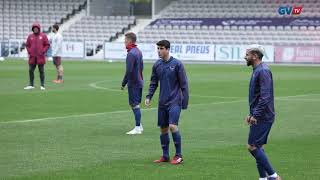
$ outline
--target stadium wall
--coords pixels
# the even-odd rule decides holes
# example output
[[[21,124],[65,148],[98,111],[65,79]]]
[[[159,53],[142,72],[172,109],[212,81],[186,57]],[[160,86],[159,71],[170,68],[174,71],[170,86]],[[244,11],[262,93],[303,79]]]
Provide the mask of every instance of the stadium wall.
[[[90,2],[90,15],[97,16],[125,16],[129,15],[130,9],[130,4],[128,0],[95,0]]]
[[[154,16],[158,14],[167,6],[173,1],[171,0],[152,0],[152,7],[153,5],[152,9],[153,15]]]
[[[170,53],[174,56],[183,61],[204,62],[217,62],[221,63],[226,62],[243,62],[247,45],[221,44],[172,44],[171,46]],[[274,63],[307,63],[305,64],[315,63],[320,64],[320,46],[275,46],[270,45],[264,46],[266,53],[262,61]],[[63,58],[76,59],[93,59],[86,55],[86,49],[91,48],[83,42],[71,42],[65,41],[63,44]],[[105,42],[104,46],[101,50],[103,54],[99,59],[106,60],[113,60],[124,61],[127,53],[123,43],[111,42]],[[141,43],[137,45],[143,53],[144,59],[150,61],[154,61],[158,59],[157,48],[155,44]],[[4,50],[9,52],[9,57],[19,57],[26,58],[28,54],[23,54],[17,50],[17,54],[13,54],[12,51],[16,52],[17,47],[13,47],[11,46],[20,43],[12,42],[6,46],[2,43],[0,43],[0,56],[5,54],[3,47],[10,47]]]
[[[243,45],[222,45],[216,44],[218,45],[202,44],[171,44],[170,54],[184,61],[195,61],[218,62],[239,62],[244,61],[244,57],[247,46]],[[124,60],[127,53],[124,47],[123,43],[105,43],[105,59],[114,60]],[[155,44],[139,44],[138,46],[143,53],[144,59],[151,60],[158,59],[157,48]],[[274,46],[265,46],[266,54],[263,60],[267,62],[274,62]]]

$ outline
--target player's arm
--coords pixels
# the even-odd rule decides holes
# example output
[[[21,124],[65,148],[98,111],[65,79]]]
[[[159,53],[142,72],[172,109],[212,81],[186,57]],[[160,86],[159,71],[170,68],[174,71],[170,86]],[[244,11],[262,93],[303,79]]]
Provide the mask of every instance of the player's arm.
[[[62,52],[62,48],[63,38],[60,34],[60,36],[57,37],[59,37],[58,40],[57,45],[58,43],[58,49],[61,53]]]
[[[30,50],[31,46],[31,41],[30,43],[31,39],[30,41],[30,35],[27,39],[26,46],[27,51],[30,56],[31,52],[31,48]]]
[[[122,82],[121,89],[123,90],[126,85],[128,81],[128,74],[129,74],[133,71],[134,61],[135,60],[134,56],[130,53],[128,53],[126,60],[126,71]]]
[[[249,115],[245,118],[245,121],[248,125],[257,124],[257,118],[256,120],[253,116]]]
[[[44,46],[43,50],[43,54],[45,54],[49,48],[50,46],[49,40],[48,39],[46,35],[42,36],[44,37],[43,44]]]
[[[145,105],[150,106],[150,102],[158,86],[159,79],[156,72],[156,68],[157,68],[156,64],[155,64],[152,69],[152,72],[150,80],[149,91],[148,95],[146,96]]]
[[[254,119],[258,119],[263,115],[264,111],[268,104],[272,99],[271,90],[270,88],[272,88],[272,79],[270,71],[266,70],[262,70],[259,74],[258,79],[259,77],[258,81],[260,88],[260,94],[259,101],[257,105],[254,109],[252,115],[252,116]]]
[[[62,36],[57,36],[56,39],[57,37],[56,44],[55,48],[52,48],[52,56],[57,56],[58,52],[62,50]]]
[[[182,102],[182,109],[187,109],[188,105],[189,98],[189,94],[188,81],[184,66],[183,65],[182,63],[181,63],[178,70],[178,77],[179,83],[182,93],[183,97]]]

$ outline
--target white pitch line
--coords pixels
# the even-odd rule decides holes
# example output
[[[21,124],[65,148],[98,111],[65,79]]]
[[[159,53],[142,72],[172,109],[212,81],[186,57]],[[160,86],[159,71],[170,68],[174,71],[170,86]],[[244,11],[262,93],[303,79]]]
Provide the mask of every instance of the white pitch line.
[[[93,113],[83,114],[75,115],[63,116],[53,117],[39,118],[35,119],[21,120],[14,121],[0,122],[0,124],[4,124],[19,123],[33,122],[42,121],[51,120],[62,119],[69,118],[82,117],[86,117],[102,115],[110,114],[114,114],[127,113],[132,111],[130,110],[121,110],[119,111],[112,111],[97,113]],[[150,108],[141,110],[145,111],[155,110],[157,108]]]
[[[94,82],[89,84],[90,87],[97,89],[101,89],[114,92],[122,92],[122,90],[119,90],[111,88],[99,86],[98,84],[101,83],[109,81],[110,80],[106,80],[104,81],[100,81]],[[230,99],[243,98],[241,97],[228,97],[218,96],[204,95],[190,94],[190,96],[205,98],[217,98],[226,99]]]
[[[54,117],[40,118],[34,119],[22,120],[12,121],[0,122],[0,124],[6,124],[19,123],[34,122],[50,120],[61,119],[79,117],[86,117],[102,115],[111,114],[116,114],[132,112],[132,110],[122,110],[120,111],[113,111],[97,113],[87,114],[74,115],[64,116]],[[245,102],[245,100],[239,100],[237,101],[231,101],[217,102],[209,103],[197,104],[189,105],[192,107],[196,106],[209,105],[229,104],[232,103]],[[157,107],[155,108],[148,108],[140,109],[143,111],[149,111],[158,109]]]
[[[204,95],[191,94],[188,96],[191,96],[203,98],[216,98],[227,99],[231,99],[242,98],[244,97],[228,97],[218,96]]]
[[[278,99],[286,99],[296,97],[302,97],[315,96],[319,96],[320,94],[314,93],[310,93],[312,94],[305,94],[295,95],[280,97],[275,98]]]
[[[97,84],[110,81],[111,80],[103,80],[105,81],[100,81],[94,82],[89,84],[90,87],[97,89],[102,89],[115,92],[122,92],[122,90],[119,90],[105,87],[99,86]],[[242,97],[229,97],[219,96],[203,95],[193,94],[189,94],[189,96],[199,97],[208,98],[214,98],[229,99],[244,98]],[[315,93],[313,94],[304,94],[288,96],[282,97],[278,97],[274,99],[283,99],[297,97],[306,97],[314,95],[320,95],[320,94]]]
[[[99,82],[94,82],[89,84],[89,86],[94,88],[97,89],[102,89],[115,92],[122,92],[122,90],[120,90],[109,88],[98,86],[97,84],[104,82],[107,82],[105,81],[97,81]]]
[[[22,120],[12,121],[0,122],[0,124],[6,124],[21,123],[34,122],[50,120],[61,119],[79,117],[86,117],[102,115],[111,114],[127,113],[132,111],[130,110],[121,110],[119,111],[113,111],[97,113],[88,114],[72,115],[67,116],[51,117],[34,119]],[[195,104],[189,105],[189,107],[193,107],[207,105],[211,105],[228,104],[244,102],[246,102],[249,100],[237,100],[233,101],[224,101],[220,102],[204,103]],[[289,98],[299,97],[303,97],[315,95],[320,95],[320,94],[307,94],[303,95],[297,95],[282,97],[274,98],[277,100],[293,100]],[[140,109],[143,111],[147,111],[156,110],[157,108],[158,107],[154,108],[150,108]],[[294,100],[311,101],[315,101],[315,99],[296,99]]]

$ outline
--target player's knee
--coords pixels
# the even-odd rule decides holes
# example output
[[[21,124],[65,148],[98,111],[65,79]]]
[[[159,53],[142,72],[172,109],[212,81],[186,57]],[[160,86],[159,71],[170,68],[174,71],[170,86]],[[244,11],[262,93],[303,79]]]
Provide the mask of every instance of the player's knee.
[[[175,132],[178,131],[178,126],[173,124],[170,124],[169,127],[171,132]]]
[[[140,108],[140,107],[139,103],[138,105],[131,105],[132,109],[136,109]]]
[[[163,134],[168,133],[169,129],[169,127],[162,127],[161,129],[160,127],[160,132]]]
[[[258,148],[254,145],[252,145],[248,144],[247,147],[247,148],[249,151],[253,151],[254,150]]]

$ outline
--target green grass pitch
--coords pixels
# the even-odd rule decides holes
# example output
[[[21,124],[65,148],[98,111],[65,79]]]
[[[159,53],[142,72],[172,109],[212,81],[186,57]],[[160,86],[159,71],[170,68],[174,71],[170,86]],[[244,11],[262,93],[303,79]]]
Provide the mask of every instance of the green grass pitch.
[[[190,86],[190,107],[182,113],[179,126],[182,136],[182,149],[185,161],[183,165],[175,166],[168,164],[153,164],[153,160],[160,157],[159,130],[157,126],[157,94],[150,109],[143,106],[142,121],[145,130],[142,135],[131,136],[124,134],[134,126],[133,115],[128,105],[127,92],[119,91],[125,67],[123,63],[92,62],[84,61],[63,62],[65,73],[65,84],[54,84],[50,81],[55,78],[55,69],[50,61],[46,66],[46,91],[39,90],[39,75],[36,69],[35,80],[36,89],[30,91],[22,90],[28,81],[28,68],[25,61],[8,60],[0,63],[0,179],[11,180],[44,180],[135,179],[175,179],[251,180],[258,179],[255,162],[246,149],[248,127],[243,121],[248,112],[247,95],[251,69],[245,65],[204,65],[186,64],[186,68]],[[320,66],[276,66],[272,65],[275,86],[276,120],[271,131],[266,151],[274,167],[284,180],[320,180],[320,110]],[[145,82],[144,95],[146,94],[150,76],[151,64],[145,64],[144,78]],[[171,155],[175,154],[172,140],[170,145]]]

